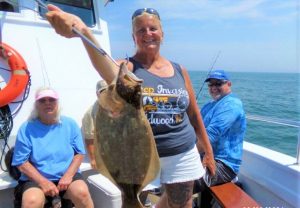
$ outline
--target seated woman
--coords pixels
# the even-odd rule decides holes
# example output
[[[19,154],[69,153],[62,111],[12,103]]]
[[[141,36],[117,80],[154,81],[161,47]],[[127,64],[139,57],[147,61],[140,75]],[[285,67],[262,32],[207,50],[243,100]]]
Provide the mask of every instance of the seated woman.
[[[60,116],[59,109],[58,95],[52,88],[42,88],[36,91],[34,108],[29,119],[21,125],[17,135],[12,165],[17,167],[21,172],[21,176],[15,189],[15,207],[43,207],[47,201],[52,201],[53,198],[59,196],[71,200],[76,207],[93,208],[93,203],[87,185],[79,172],[79,167],[84,157],[85,151],[80,129],[74,120],[65,116]]]

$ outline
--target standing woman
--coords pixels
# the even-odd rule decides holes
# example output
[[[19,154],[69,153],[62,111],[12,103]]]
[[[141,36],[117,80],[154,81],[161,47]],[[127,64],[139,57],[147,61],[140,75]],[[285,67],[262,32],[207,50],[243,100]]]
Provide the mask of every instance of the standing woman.
[[[198,109],[191,82],[188,75],[187,71],[180,65],[170,61],[160,55],[160,46],[163,40],[163,33],[159,14],[154,9],[146,8],[136,10],[132,17],[132,25],[133,37],[136,48],[136,53],[129,60],[127,66],[129,70],[136,74],[136,76],[144,80],[143,87],[143,104],[146,115],[151,125],[160,159],[161,168],[160,177],[160,182],[164,185],[165,191],[155,207],[158,208],[192,208],[192,196],[194,180],[202,177],[204,173],[203,166],[208,167],[213,175],[215,171],[212,149],[208,139],[202,119]],[[66,37],[73,37],[77,36],[71,31],[73,26],[95,43],[98,44],[91,31],[78,17],[64,12],[52,5],[48,5],[49,12],[47,14],[47,18],[55,29],[57,33]],[[98,52],[84,42],[85,46],[93,64],[100,75],[110,84],[118,72],[118,68],[106,57],[98,54]],[[198,151],[204,151],[205,154],[202,166]],[[119,60],[120,63],[127,60]],[[108,68],[113,70],[104,70]]]

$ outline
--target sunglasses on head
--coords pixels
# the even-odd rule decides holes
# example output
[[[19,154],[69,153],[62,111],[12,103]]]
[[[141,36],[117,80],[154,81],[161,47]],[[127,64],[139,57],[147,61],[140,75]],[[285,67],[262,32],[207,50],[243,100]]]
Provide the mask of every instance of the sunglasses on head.
[[[50,103],[54,103],[52,102],[58,101],[54,98],[42,98],[38,100],[38,102],[43,104],[47,102],[48,101]]]
[[[160,17],[158,13],[155,9],[151,8],[141,8],[143,9],[138,9],[134,12],[132,16],[132,20],[136,17],[140,15],[145,12],[149,14],[151,14],[157,16],[160,21]]]
[[[212,82],[208,82],[208,87],[213,87],[213,86],[217,87],[221,87],[222,86],[226,83],[228,82],[224,80],[223,81],[219,80],[221,81]]]

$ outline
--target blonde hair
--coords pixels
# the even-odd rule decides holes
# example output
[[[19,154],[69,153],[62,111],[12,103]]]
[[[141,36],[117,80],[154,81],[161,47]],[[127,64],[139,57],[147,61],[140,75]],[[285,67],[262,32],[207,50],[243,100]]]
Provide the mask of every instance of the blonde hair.
[[[39,116],[38,111],[36,107],[38,100],[34,100],[36,101],[34,102],[32,110],[27,120],[30,121],[37,119]],[[61,106],[60,105],[59,100],[57,100],[58,110],[57,109],[57,114],[55,118],[56,121],[58,122],[60,119]],[[41,87],[36,90],[35,96],[41,92],[41,91],[48,90],[54,90],[50,87],[44,87],[46,86],[42,87]]]

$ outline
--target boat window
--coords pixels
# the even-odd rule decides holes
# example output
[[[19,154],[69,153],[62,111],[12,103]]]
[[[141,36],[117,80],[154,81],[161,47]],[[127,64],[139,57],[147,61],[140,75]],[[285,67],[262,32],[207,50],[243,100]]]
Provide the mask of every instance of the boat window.
[[[89,9],[91,9],[92,4],[91,1],[92,0],[52,0],[52,2],[54,2],[68,5],[73,6]]]
[[[96,21],[95,20],[95,14],[92,0],[41,0],[47,4],[51,3],[59,7],[63,10],[70,13],[74,14],[80,17],[87,25],[91,27],[95,25]],[[42,13],[42,16],[44,16],[45,10],[40,8],[40,12]]]
[[[10,2],[5,1],[1,1],[0,4],[0,11],[11,12],[19,12],[18,5],[18,0],[10,0]]]

